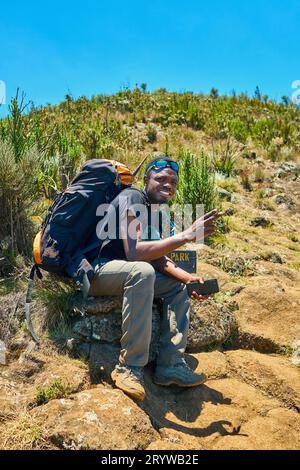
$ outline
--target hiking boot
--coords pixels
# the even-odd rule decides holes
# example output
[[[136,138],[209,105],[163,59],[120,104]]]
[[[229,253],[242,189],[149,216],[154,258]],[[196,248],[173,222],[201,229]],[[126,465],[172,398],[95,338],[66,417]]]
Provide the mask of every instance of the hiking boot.
[[[164,386],[175,385],[182,387],[194,387],[202,384],[208,379],[204,373],[196,373],[187,365],[185,361],[179,363],[171,366],[159,366],[156,368],[153,380],[155,384]]]
[[[117,365],[111,374],[111,377],[114,382],[116,387],[120,389],[130,396],[138,400],[143,401],[145,398],[145,393],[142,368],[140,367],[135,367],[123,366]]]

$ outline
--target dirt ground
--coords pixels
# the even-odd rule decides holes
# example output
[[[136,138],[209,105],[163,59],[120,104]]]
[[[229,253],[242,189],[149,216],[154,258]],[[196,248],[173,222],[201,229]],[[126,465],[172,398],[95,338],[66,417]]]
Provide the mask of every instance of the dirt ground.
[[[65,353],[60,352],[49,338],[44,338],[40,349],[36,350],[24,332],[16,329],[15,322],[17,295],[1,298],[2,329],[6,331],[7,324],[3,319],[8,310],[13,321],[14,332],[8,356],[8,365],[0,367],[0,449],[198,449],[300,449],[300,212],[299,178],[289,175],[281,179],[273,177],[262,185],[256,184],[251,194],[238,187],[231,202],[225,203],[225,208],[233,208],[233,215],[229,218],[227,233],[214,245],[200,249],[198,256],[198,273],[208,277],[218,277],[222,289],[217,300],[233,310],[238,323],[238,336],[228,340],[225,345],[188,354],[187,359],[192,367],[207,374],[207,384],[191,389],[165,388],[154,385],[151,379],[151,368],[146,369],[146,401],[140,405],[114,388],[109,375],[118,354],[111,355],[103,347],[101,365],[71,358]],[[278,164],[259,162],[265,171],[276,173]],[[257,197],[258,191],[269,189],[269,196]]]

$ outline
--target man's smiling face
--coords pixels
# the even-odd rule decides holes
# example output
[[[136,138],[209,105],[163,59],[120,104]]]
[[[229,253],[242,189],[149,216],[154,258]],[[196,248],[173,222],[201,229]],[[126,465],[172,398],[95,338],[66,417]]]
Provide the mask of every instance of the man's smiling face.
[[[152,169],[145,177],[144,180],[145,186],[145,190],[149,199],[152,204],[161,204],[168,203],[175,194],[176,192],[178,181],[178,177],[177,172],[168,167],[161,170]]]

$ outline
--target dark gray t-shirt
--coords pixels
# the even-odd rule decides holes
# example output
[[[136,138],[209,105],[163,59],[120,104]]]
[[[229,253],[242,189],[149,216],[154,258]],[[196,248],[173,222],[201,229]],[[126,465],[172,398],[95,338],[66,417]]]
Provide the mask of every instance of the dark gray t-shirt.
[[[107,238],[104,242],[99,257],[113,260],[114,259],[122,259],[126,260],[126,257],[120,231],[120,224],[122,224],[128,212],[128,210],[136,215],[142,223],[143,235],[143,239],[153,239],[153,235],[149,229],[151,222],[151,205],[144,191],[133,188],[129,188],[124,190],[112,201],[107,214],[103,220],[102,227],[108,234]],[[108,227],[108,219],[110,222],[111,228]]]

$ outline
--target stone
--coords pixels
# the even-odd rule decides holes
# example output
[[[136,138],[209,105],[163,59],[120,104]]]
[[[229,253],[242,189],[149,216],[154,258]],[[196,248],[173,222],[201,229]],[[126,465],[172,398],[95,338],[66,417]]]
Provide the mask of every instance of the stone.
[[[258,217],[257,217],[251,220],[251,226],[257,227],[261,227],[265,228],[269,226],[270,226],[271,223],[270,220],[262,216]]]
[[[73,338],[68,339],[66,346],[74,355],[88,358],[92,356],[101,356],[101,347],[109,348],[113,357],[116,359],[115,348],[120,349],[120,340],[122,336],[121,321],[121,311],[117,308],[108,313],[89,315],[75,319],[73,326]],[[201,303],[191,300],[191,310],[190,327],[188,337],[188,350],[198,350],[202,349],[210,344],[222,344],[236,331],[237,325],[232,311],[238,309],[238,305],[234,301],[234,306],[229,304],[228,306],[216,304],[214,301]],[[159,351],[159,346],[161,326],[161,315],[159,305],[153,305],[152,330],[152,334],[149,357],[149,362],[154,361]],[[101,302],[99,298],[96,302],[102,311]],[[116,301],[115,305],[120,305]]]
[[[159,439],[159,434],[152,426],[149,418],[144,411],[120,390],[108,388],[100,385],[95,388],[78,393],[72,397],[51,401],[47,404],[32,411],[33,419],[47,423],[44,439],[61,449],[72,450],[139,450],[147,448],[151,442]]]
[[[97,315],[106,314],[118,309],[119,311],[122,307],[122,297],[120,296],[108,297],[110,296],[104,297],[89,297],[83,302],[81,293],[77,293],[74,297],[73,304],[73,312],[75,315],[84,311],[85,312],[92,315]]]
[[[6,355],[6,348],[5,344],[1,339],[0,342],[0,365],[6,366],[5,365],[7,364]]]
[[[219,195],[222,199],[226,199],[228,201],[232,201],[232,194],[228,191],[223,188],[218,187],[217,190]]]
[[[281,194],[274,196],[272,199],[275,203],[276,204],[280,206],[280,205],[284,205],[288,207],[293,206],[294,204],[293,200],[288,197],[287,196],[283,194]]]
[[[230,368],[248,384],[254,386],[269,395],[281,401],[287,406],[296,410],[300,410],[300,387],[299,370],[293,364],[291,360],[285,357],[276,357],[260,354],[254,351],[245,351],[240,350],[236,351],[228,351],[226,354]]]
[[[83,355],[84,357],[89,355],[90,349],[88,345],[94,342],[101,344],[120,344],[120,340],[122,336],[122,315],[121,311],[122,301],[122,296],[118,297],[101,297],[88,299],[86,309],[86,315],[82,316],[73,317],[73,331],[74,337],[69,339],[67,343],[67,348],[75,354]],[[150,347],[149,362],[154,360],[158,352],[160,332],[160,314],[158,306],[154,304],[152,311],[152,338]]]
[[[115,311],[116,315],[110,314],[105,314],[101,316],[89,315],[81,319],[74,324],[73,330],[75,337],[83,339],[87,341],[95,340],[112,343],[121,339],[121,312],[119,315]]]
[[[282,256],[278,253],[272,253],[269,260],[270,261],[276,264],[284,264],[285,260],[284,260],[283,256]]]
[[[218,183],[219,182],[223,182],[227,179],[227,175],[221,172],[215,171],[217,172],[214,172],[215,181]]]
[[[198,351],[210,345],[220,345],[226,342],[226,340],[237,333],[238,327],[235,315],[226,306],[209,301],[202,302],[192,301],[192,308],[189,333],[188,334],[188,342],[187,351]]]
[[[272,188],[267,188],[263,190],[263,193],[264,197],[270,197],[274,196],[275,190]]]
[[[239,326],[240,346],[247,348],[254,348],[258,351],[266,353],[280,352],[286,348],[290,348],[291,343],[300,339],[300,325],[299,321],[300,311],[299,290],[297,282],[290,282],[283,274],[278,276],[278,280],[273,279],[268,275],[258,275],[252,285],[247,287],[235,297],[239,305],[239,310],[235,313]]]
[[[300,166],[294,163],[289,162],[285,162],[281,164],[276,173],[277,178],[281,179],[284,178],[285,178],[291,175],[298,176],[300,172]]]
[[[225,215],[228,216],[232,216],[236,213],[236,209],[232,207],[229,208],[225,210]]]

